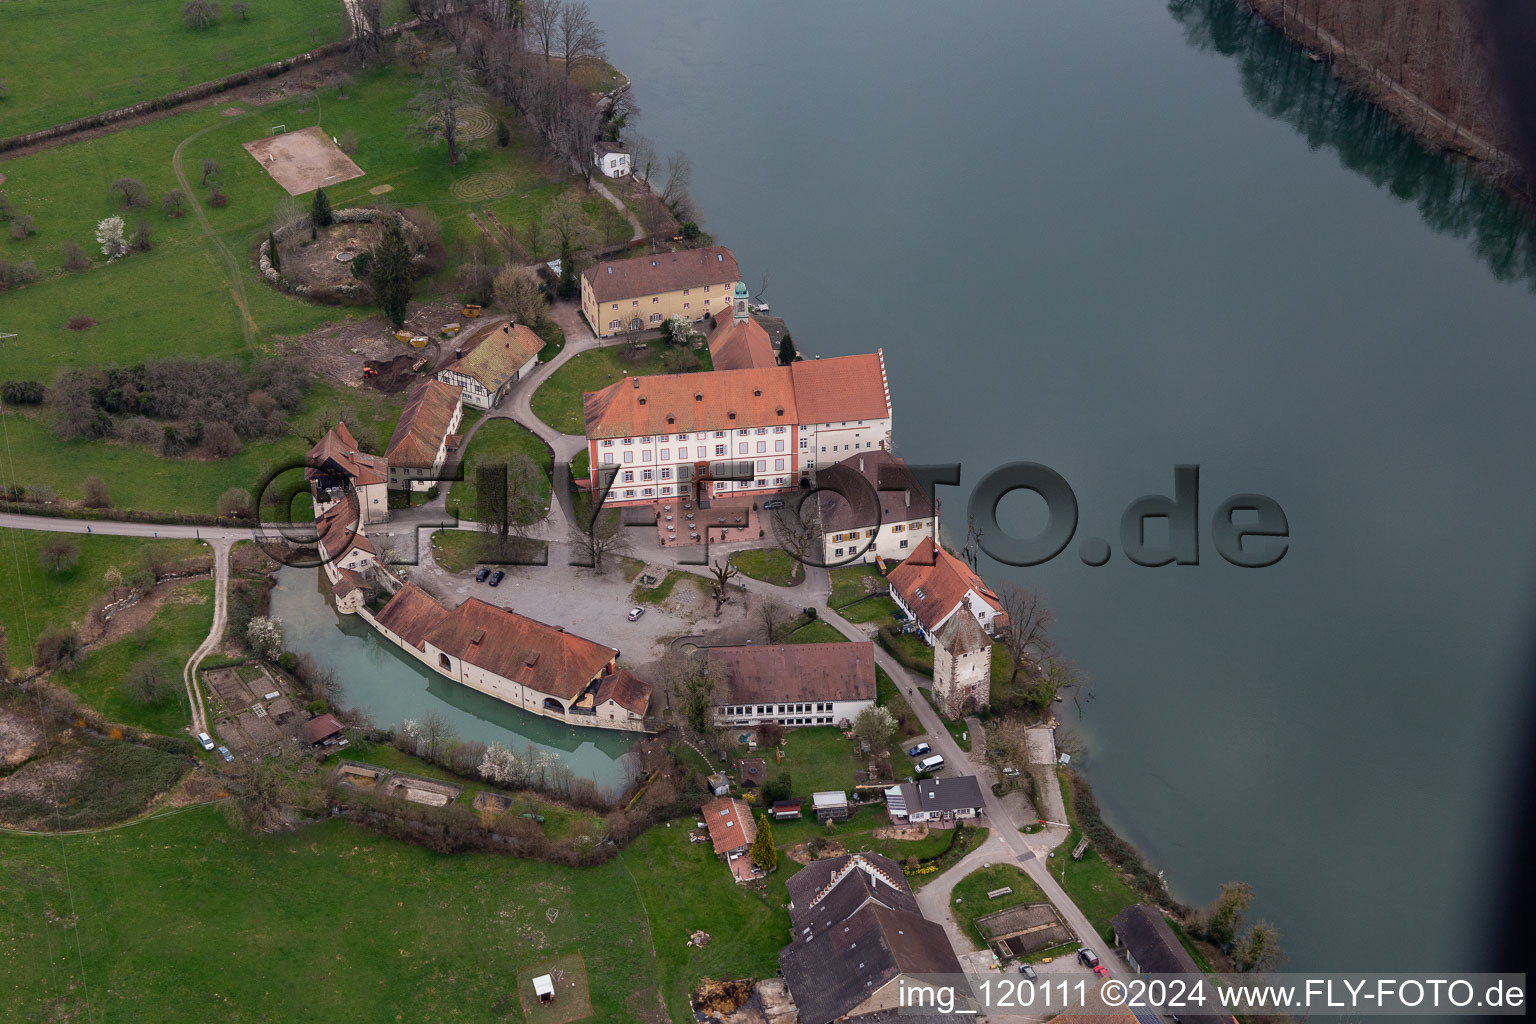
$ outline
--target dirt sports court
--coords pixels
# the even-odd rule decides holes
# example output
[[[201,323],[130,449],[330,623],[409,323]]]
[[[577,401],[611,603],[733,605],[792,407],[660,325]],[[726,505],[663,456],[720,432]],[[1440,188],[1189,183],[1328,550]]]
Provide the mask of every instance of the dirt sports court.
[[[365,173],[335,144],[331,136],[317,125],[300,130],[279,133],[247,142],[242,145],[290,195],[298,196],[322,187],[357,178]]]

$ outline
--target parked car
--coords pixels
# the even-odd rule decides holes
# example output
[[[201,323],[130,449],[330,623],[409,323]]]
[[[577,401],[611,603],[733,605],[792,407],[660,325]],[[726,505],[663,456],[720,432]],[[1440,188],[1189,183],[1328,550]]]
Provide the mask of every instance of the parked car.
[[[504,579],[505,575],[504,571],[500,570],[495,570],[489,577],[487,582],[489,586],[494,587],[498,586],[500,582]]]
[[[921,742],[908,749],[907,753],[909,757],[917,757],[927,755],[931,752],[931,746],[926,742]]]
[[[224,761],[228,762],[232,762],[234,758],[233,754],[224,746],[221,745],[217,747],[217,751]]]
[[[916,772],[921,773],[926,773],[935,772],[941,770],[945,767],[945,759],[940,755],[932,755],[919,762],[915,767]]]
[[[762,509],[768,511],[780,509],[784,508],[786,503],[783,499],[771,499],[763,502]]]
[[[627,617],[630,622],[636,621],[644,615],[645,611],[644,607],[636,606],[630,610]]]
[[[1084,966],[1091,968],[1098,975],[1107,975],[1107,971],[1103,966],[1095,953],[1087,947],[1078,949],[1077,958]]]
[[[1019,769],[1015,767],[1005,767],[1003,770],[1003,775],[1007,777],[1016,777],[1020,775]]]
[[[493,570],[487,567],[482,567],[476,572],[475,579],[475,583],[484,583]]]
[[[1032,965],[1028,963],[1020,963],[1018,966],[1018,973],[1022,975],[1026,980],[1033,981],[1037,979],[1037,973]]]
[[[213,750],[215,745],[210,735],[205,732],[199,732],[196,738],[198,742],[204,750]]]

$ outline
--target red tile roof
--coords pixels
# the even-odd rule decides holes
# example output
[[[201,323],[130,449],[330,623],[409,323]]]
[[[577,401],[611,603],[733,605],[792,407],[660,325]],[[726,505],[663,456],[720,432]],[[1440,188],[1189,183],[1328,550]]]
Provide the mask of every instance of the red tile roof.
[[[785,368],[734,370],[627,378],[583,397],[587,437],[628,437],[753,426],[792,425],[798,422],[791,381]]]
[[[814,424],[887,418],[890,414],[881,354],[849,356],[795,363],[792,367],[723,370],[627,378],[583,397],[587,437],[592,438],[634,437],[679,432],[793,424]]]
[[[925,629],[932,630],[949,615],[969,591],[973,590],[997,612],[1002,612],[1001,601],[971,569],[967,564],[937,545],[929,536],[888,577],[892,590],[898,594]]]
[[[702,805],[701,815],[706,824],[715,852],[722,856],[749,847],[756,835],[757,827],[750,808],[744,801],[729,797],[721,797]]]
[[[386,465],[381,457],[361,452],[355,439],[343,421],[338,423],[336,427],[328,431],[308,453],[306,461],[305,480],[314,480],[319,474],[319,468],[328,461],[332,461],[351,478],[356,486],[384,483]]]
[[[377,615],[377,621],[385,628],[400,637],[401,641],[419,649],[429,630],[448,614],[447,610],[433,597],[413,583],[406,583],[391,599]]]
[[[582,273],[598,303],[662,294],[686,288],[739,282],[740,274],[735,256],[727,247],[716,246],[636,257],[624,260],[600,262]],[[731,297],[729,293],[722,293],[727,305]]]
[[[385,453],[389,465],[416,468],[431,468],[447,436],[450,424],[460,403],[462,392],[458,386],[434,379],[421,381],[410,393]]]
[[[722,312],[713,331],[707,340],[714,370],[766,368],[777,365],[777,356],[767,331],[753,319],[748,318],[738,321],[732,316]]]
[[[333,561],[339,560],[355,547],[374,554],[374,548],[359,527],[358,501],[355,492],[350,491],[317,519],[315,525],[319,546],[328,558]]]
[[[377,616],[379,623],[421,651],[428,643],[442,652],[544,694],[571,701],[616,658],[618,651],[472,597],[451,611],[413,584],[406,584]],[[610,692],[624,691],[627,700],[637,700],[630,685],[620,682]],[[633,682],[646,687],[647,704],[649,687],[639,680]]]
[[[634,676],[625,669],[619,668],[603,677],[595,693],[594,705],[599,706],[611,699],[627,710],[643,716],[648,710],[652,691],[650,684]]]
[[[771,703],[874,699],[876,695],[875,662],[872,642],[862,642],[727,646],[707,648],[707,655],[711,666],[717,666],[724,672],[726,693],[722,703]]]
[[[793,388],[801,422],[809,425],[854,420],[884,419],[890,416],[889,394],[882,352],[800,361],[788,367],[793,377]]]
[[[332,585],[332,594],[339,599],[354,591],[363,589],[365,581],[361,574],[351,569],[339,568],[337,581]]]

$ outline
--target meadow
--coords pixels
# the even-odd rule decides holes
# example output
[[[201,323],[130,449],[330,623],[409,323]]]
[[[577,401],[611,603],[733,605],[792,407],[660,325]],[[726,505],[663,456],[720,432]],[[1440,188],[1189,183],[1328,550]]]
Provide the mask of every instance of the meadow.
[[[335,208],[378,203],[377,187],[395,205],[427,210],[438,220],[451,267],[419,285],[418,295],[453,293],[452,258],[474,244],[489,256],[491,246],[468,214],[493,215],[520,238],[548,203],[567,191],[578,198],[599,238],[628,231],[617,213],[558,168],[550,168],[522,122],[505,110],[491,110],[512,128],[511,145],[502,149],[490,138],[471,145],[459,167],[449,167],[443,143],[421,145],[407,138],[404,106],[418,87],[413,71],[386,65],[357,74],[343,92],[333,86],[258,106],[226,96],[212,105],[0,162],[12,208],[35,219],[36,235],[20,241],[0,232],[0,259],[36,262],[40,280],[5,293],[5,329],[18,335],[0,346],[0,378],[50,381],[65,367],[127,365],[166,355],[250,359],[329,322],[367,317],[372,308],[341,309],[308,303],[269,288],[255,273],[251,254],[289,198],[240,144],[283,122],[291,129],[319,123],[336,136],[356,136],[355,159],[366,174],[326,190]],[[303,450],[288,441],[249,444],[237,458],[219,463],[161,460],[156,453],[112,445],[54,440],[41,411],[7,417],[16,481],[50,487],[63,498],[78,498],[79,480],[94,471],[109,482],[116,505],[158,512],[210,511],[225,488],[252,485],[267,465]],[[125,175],[143,181],[152,199],[149,209],[122,213],[130,235],[141,218],[151,227],[154,248],[107,263],[93,240],[98,220],[124,211],[109,186]],[[169,218],[160,211],[160,197],[179,186],[172,156],[176,156],[209,230],[195,212]],[[216,161],[228,205],[213,209],[201,181],[204,160]],[[92,258],[87,270],[65,270],[63,245],[73,240]],[[336,389],[313,399],[306,415],[337,399]],[[70,330],[67,323],[76,316],[96,321],[88,330]]]
[[[19,135],[93,114],[125,107],[242,70],[297,55],[343,37],[339,6],[334,0],[255,0],[247,20],[240,20],[225,3],[222,15],[208,29],[190,30],[181,18],[182,0],[116,0],[110,5],[49,0],[9,0],[0,6],[0,35],[28,57],[24,75],[16,63],[8,69],[9,96],[0,107],[0,136]],[[392,24],[404,10],[403,0],[385,0],[383,21]]]
[[[44,544],[55,535],[40,531],[0,529],[0,623],[6,630],[9,662],[22,669],[32,664],[35,639],[52,626],[65,626],[84,620],[92,604],[110,589],[102,577],[113,568],[125,579],[146,568],[149,556],[168,565],[194,559],[209,563],[209,549],[200,542],[188,540],[156,540],[98,535],[68,535],[78,552],[78,562],[58,574],[39,565],[39,555]]]
[[[0,889],[0,988],[17,1019],[101,1019],[166,1022],[220,1021],[442,1019],[522,1021],[514,989],[519,969],[559,954],[578,951],[585,960],[595,1021],[691,1021],[686,994],[697,977],[770,976],[789,931],[781,881],[765,897],[736,885],[706,847],[690,845],[681,823],[651,829],[610,863],[579,869],[491,855],[439,855],[331,820],[292,832],[253,836],[231,827],[221,807],[198,806],[121,828],[67,838],[0,835],[0,875],[15,883]],[[688,930],[708,930],[715,940],[701,949],[684,944]]]
[[[181,676],[183,666],[197,646],[208,636],[213,621],[212,580],[202,580],[168,587],[163,602],[140,633],[123,638],[91,652],[80,665],[71,670],[54,672],[50,681],[71,691],[84,703],[109,721],[164,735],[182,735],[192,718]],[[153,662],[172,683],[169,694],[152,704],[140,704],[123,694],[122,681],[136,665],[144,661]]]

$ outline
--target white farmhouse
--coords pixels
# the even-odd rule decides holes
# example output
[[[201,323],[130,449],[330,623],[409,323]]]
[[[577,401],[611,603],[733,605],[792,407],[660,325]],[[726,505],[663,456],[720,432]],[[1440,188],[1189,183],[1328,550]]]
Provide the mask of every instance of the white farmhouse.
[[[619,178],[629,175],[632,170],[632,156],[626,147],[619,143],[604,141],[599,141],[594,144],[593,153],[593,162],[604,175],[610,178]]]

